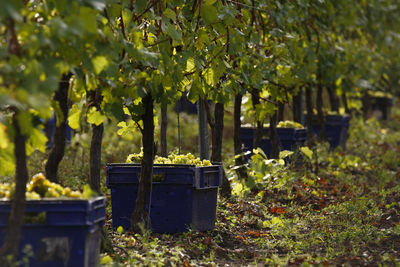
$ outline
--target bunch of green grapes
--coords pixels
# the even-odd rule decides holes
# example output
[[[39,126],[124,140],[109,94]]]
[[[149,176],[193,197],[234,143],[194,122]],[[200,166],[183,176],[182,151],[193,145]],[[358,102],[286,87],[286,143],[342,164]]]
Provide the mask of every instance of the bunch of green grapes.
[[[27,185],[27,192],[32,194],[32,196],[35,196],[35,192],[39,197],[54,198],[64,197],[73,198],[84,198],[80,191],[72,191],[69,187],[65,187],[65,188],[58,184],[51,182],[41,173],[35,175],[32,179]]]
[[[197,167],[206,166],[210,166],[212,165],[210,161],[208,160],[201,160],[200,158],[196,158],[193,154],[189,153],[185,155],[178,155],[174,153],[171,153],[168,157],[168,158],[157,156],[155,156],[154,163],[155,164],[181,164],[194,165]],[[143,155],[143,154],[142,150],[140,153],[134,154],[130,154],[127,158],[126,162],[129,163],[140,163],[142,159]]]
[[[277,128],[303,128],[305,127],[301,124],[297,122],[287,120],[285,121],[280,121],[277,126]]]
[[[0,198],[11,198],[11,196],[13,196],[15,188],[15,184],[13,183],[3,183],[1,184],[0,185]]]
[[[83,194],[79,191],[74,191],[67,187],[63,187],[58,184],[50,182],[41,172],[32,177],[32,179],[26,186],[26,199],[38,200],[45,197],[46,198],[84,198]],[[0,198],[4,198],[9,199],[13,196],[15,189],[15,184],[3,183],[0,186]]]

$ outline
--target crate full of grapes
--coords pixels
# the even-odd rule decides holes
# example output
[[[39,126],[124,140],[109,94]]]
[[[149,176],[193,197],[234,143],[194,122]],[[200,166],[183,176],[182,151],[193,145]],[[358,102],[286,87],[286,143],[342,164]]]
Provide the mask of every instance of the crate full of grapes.
[[[306,130],[302,124],[290,121],[280,121],[277,126],[277,130],[279,146],[281,150],[289,150],[293,151],[304,143],[306,139]],[[245,150],[252,151],[253,147],[254,137],[256,129],[254,127],[243,125],[240,130],[241,140]],[[272,145],[269,136],[269,125],[266,125],[263,129],[263,137],[261,141],[261,148],[268,157],[271,155],[271,151]]]
[[[214,228],[216,215],[216,205],[218,188],[221,184],[222,180],[222,166],[218,165],[213,165],[208,161],[200,161],[190,154],[186,155],[172,155],[167,158],[156,157],[153,169],[153,178],[152,189],[147,204],[151,202],[151,206],[147,208],[150,214],[152,232],[167,233],[184,232],[191,228],[201,231],[210,230]],[[135,207],[140,174],[141,172],[141,165],[135,162],[132,157],[127,159],[132,163],[120,163],[108,164],[106,168],[107,176],[106,184],[111,190],[112,214],[113,228],[115,229],[121,226],[125,229],[130,229],[130,217]]]
[[[27,187],[27,199],[22,230],[19,252],[19,260],[28,259],[30,267],[65,266],[70,267],[79,266],[90,267],[99,265],[101,230],[105,222],[105,210],[106,202],[105,197],[91,197],[87,199],[78,191],[74,191],[49,182],[42,174],[33,178],[36,183],[30,183]],[[11,206],[10,197],[13,193],[13,186],[8,184],[1,184],[0,197],[0,245],[2,245],[6,235]]]

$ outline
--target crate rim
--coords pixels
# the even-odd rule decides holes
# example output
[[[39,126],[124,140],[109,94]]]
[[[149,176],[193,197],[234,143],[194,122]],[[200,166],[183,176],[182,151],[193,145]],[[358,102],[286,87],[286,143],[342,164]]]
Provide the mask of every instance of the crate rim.
[[[48,204],[64,204],[65,202],[74,203],[93,203],[98,201],[102,199],[106,202],[106,195],[100,195],[102,196],[93,197],[88,199],[74,198],[51,198],[31,199],[26,199],[26,203],[28,204],[32,203],[33,204],[41,204],[39,203]],[[11,204],[12,200],[10,199],[0,198],[0,205],[5,204]]]
[[[218,167],[222,166],[222,163],[218,162],[212,162],[212,165],[208,166],[196,166],[193,164],[153,164],[153,167],[163,167],[172,168],[179,167],[183,167],[188,168],[186,167],[201,168],[209,168]],[[110,166],[113,167],[113,166],[117,167],[121,166],[125,167],[140,167],[142,166],[141,163],[106,163],[106,167]]]

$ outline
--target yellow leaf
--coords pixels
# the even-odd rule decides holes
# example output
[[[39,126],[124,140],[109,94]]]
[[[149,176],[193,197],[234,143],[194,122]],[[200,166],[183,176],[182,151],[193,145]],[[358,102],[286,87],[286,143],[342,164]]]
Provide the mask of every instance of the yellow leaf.
[[[109,63],[106,57],[102,56],[96,56],[92,61],[93,66],[96,74],[98,74],[107,67]]]
[[[186,72],[192,72],[194,70],[195,64],[194,58],[190,57],[189,59],[188,57],[186,68]]]
[[[87,115],[87,122],[93,124],[97,125],[95,126],[97,126],[104,122],[105,116],[94,107],[92,107]]]
[[[81,111],[76,104],[74,104],[71,109],[69,113],[68,122],[69,126],[73,129],[77,129],[80,127],[81,115]]]
[[[112,258],[108,255],[105,256],[100,259],[100,265],[104,265],[109,264],[113,262]]]
[[[300,150],[301,152],[311,160],[313,156],[313,151],[311,150],[306,146],[305,147],[301,147]]]

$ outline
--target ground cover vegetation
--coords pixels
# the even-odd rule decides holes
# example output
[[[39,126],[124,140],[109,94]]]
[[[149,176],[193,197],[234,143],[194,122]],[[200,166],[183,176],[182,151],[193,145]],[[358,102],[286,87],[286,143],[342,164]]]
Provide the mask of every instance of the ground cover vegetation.
[[[116,252],[108,252],[102,261],[153,264],[157,259],[185,265],[228,261],[240,256],[243,264],[257,263],[263,250],[262,263],[340,263],[351,260],[369,263],[376,261],[395,263],[396,228],[388,226],[397,213],[396,195],[397,147],[396,125],[382,127],[376,122],[367,120],[374,105],[379,106],[380,95],[398,96],[399,80],[399,55],[396,50],[399,45],[399,2],[392,0],[357,1],[237,1],[193,0],[155,1],[84,0],[80,1],[36,0],[1,1],[0,23],[0,174],[5,182],[16,183],[7,232],[0,254],[16,258],[25,204],[26,184],[35,173],[44,172],[49,181],[78,189],[87,183],[96,193],[107,193],[104,183],[104,162],[125,162],[127,155],[141,152],[141,172],[136,205],[131,217],[131,229],[121,230],[114,240],[127,240],[129,251],[121,245],[114,244],[127,259],[120,258]],[[176,250],[168,252],[164,242],[169,236],[156,237],[145,230],[150,224],[146,208],[153,177],[153,160],[156,154],[166,158],[170,152],[196,153],[197,145],[196,132],[205,129],[193,123],[194,117],[183,115],[180,122],[191,127],[176,127],[173,106],[183,94],[204,109],[206,122],[211,133],[211,157],[206,159],[200,152],[201,160],[223,163],[225,168],[216,229],[211,235],[192,232],[170,239]],[[346,151],[330,151],[325,144],[327,114],[351,114],[351,138]],[[281,150],[277,127],[297,126],[300,122],[307,128],[307,144],[293,153]],[[241,124],[250,124],[255,128],[252,155],[243,151],[240,133]],[[271,150],[268,159],[260,148],[264,137],[264,126],[268,128]],[[181,237],[209,256],[205,257],[178,245]],[[66,151],[66,127],[74,129],[74,136]],[[45,136],[50,117],[55,117],[53,136]],[[393,253],[379,253],[385,240],[393,246]],[[320,130],[317,138],[313,130],[315,120]],[[51,137],[53,145],[46,151],[46,142]],[[326,248],[321,240],[327,240],[333,244]],[[348,238],[359,244],[354,250]],[[301,233],[308,240],[298,243]],[[360,244],[371,249],[377,250],[366,252]],[[385,215],[389,224],[380,221]],[[273,231],[285,228],[285,233]]]
[[[262,266],[266,265],[281,266],[332,266],[337,265],[366,266],[370,265],[393,266],[398,265],[400,260],[398,248],[400,240],[399,224],[400,220],[399,191],[399,162],[400,136],[398,132],[400,116],[391,122],[381,123],[374,119],[363,122],[360,118],[352,121],[349,140],[345,151],[340,148],[331,151],[327,143],[320,143],[312,149],[312,157],[301,156],[301,165],[293,158],[301,155],[291,154],[292,162],[288,164],[277,160],[266,159],[262,152],[253,155],[247,167],[249,178],[246,182],[237,178],[232,159],[227,174],[233,186],[233,196],[229,199],[221,197],[218,202],[216,227],[213,231],[201,232],[191,231],[179,234],[157,234],[146,231],[142,234],[137,234],[121,229],[112,234],[114,251],[102,254],[103,263],[107,266],[134,266],[138,265],[171,266]],[[111,232],[111,217],[107,222],[107,227]]]

